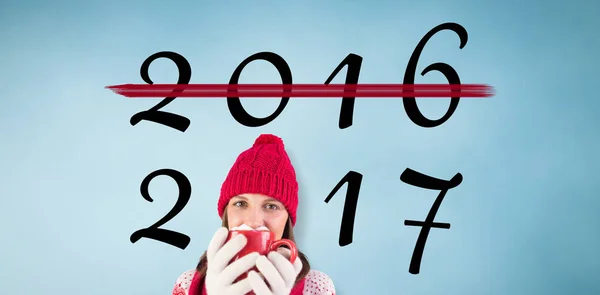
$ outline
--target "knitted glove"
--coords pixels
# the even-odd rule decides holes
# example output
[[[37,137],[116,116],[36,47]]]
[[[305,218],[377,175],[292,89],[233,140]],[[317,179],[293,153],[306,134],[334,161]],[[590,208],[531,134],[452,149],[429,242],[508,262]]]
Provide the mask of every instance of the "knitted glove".
[[[277,252],[273,251],[269,253],[267,257],[261,256],[256,259],[256,266],[260,273],[260,274],[254,271],[250,271],[247,278],[253,290],[256,295],[289,295],[293,287],[298,274],[302,268],[302,262],[298,257],[293,264],[289,260],[289,250],[281,247]],[[268,282],[269,286],[265,283]]]
[[[259,253],[251,253],[235,261],[228,265],[231,260],[246,244],[248,239],[243,235],[237,235],[225,244],[228,234],[228,228],[221,227],[214,235],[207,249],[207,268],[205,280],[205,285],[208,295],[243,295],[251,291],[252,289],[247,278],[233,284],[233,281],[254,266]]]

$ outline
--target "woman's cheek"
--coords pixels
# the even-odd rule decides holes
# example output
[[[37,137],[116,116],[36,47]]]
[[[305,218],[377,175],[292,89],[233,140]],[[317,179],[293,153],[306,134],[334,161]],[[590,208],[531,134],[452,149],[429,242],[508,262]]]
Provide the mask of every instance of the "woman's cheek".
[[[278,216],[272,220],[272,224],[273,224],[272,228],[275,232],[278,239],[281,239],[286,225],[287,219],[287,218],[286,214],[278,214]]]
[[[228,225],[230,230],[233,227],[240,226],[241,224],[239,214],[235,211],[237,210],[230,210],[232,211],[228,211],[228,217],[227,215],[228,221]]]

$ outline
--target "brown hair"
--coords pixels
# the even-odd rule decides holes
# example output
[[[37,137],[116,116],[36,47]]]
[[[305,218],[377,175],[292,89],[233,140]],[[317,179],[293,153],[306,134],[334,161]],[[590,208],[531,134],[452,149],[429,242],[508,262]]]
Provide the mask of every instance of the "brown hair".
[[[307,256],[298,250],[298,259],[300,259],[303,265],[301,270],[297,277],[294,285],[304,278],[310,270],[310,265]],[[207,268],[207,261],[206,250],[202,255],[196,269],[199,275],[199,278],[203,281]],[[288,239],[296,243],[294,236],[292,223],[290,218],[288,217],[284,231],[282,235],[282,238]],[[227,215],[227,209],[225,209],[223,214],[222,221],[222,226],[228,228]],[[202,294],[202,283],[198,287],[199,289],[197,294]]]

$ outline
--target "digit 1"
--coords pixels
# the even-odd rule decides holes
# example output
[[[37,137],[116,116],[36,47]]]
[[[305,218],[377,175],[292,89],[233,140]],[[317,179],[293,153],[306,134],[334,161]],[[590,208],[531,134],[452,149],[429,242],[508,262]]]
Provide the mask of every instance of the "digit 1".
[[[345,183],[348,183],[345,199],[339,237],[339,245],[342,247],[346,246],[352,243],[353,237],[353,230],[358,200],[362,179],[363,176],[359,173],[354,171],[349,171],[331,191],[325,200],[327,204],[331,199]]]
[[[187,177],[180,172],[172,169],[161,169],[151,173],[142,181],[140,189],[143,198],[149,202],[153,202],[148,190],[150,182],[157,176],[170,176],[177,184],[179,192],[176,203],[172,208],[165,216],[155,223],[147,228],[138,230],[130,236],[130,240],[133,244],[142,238],[153,239],[179,248],[183,250],[187,247],[190,242],[190,238],[186,235],[178,232],[160,228],[163,225],[180,213],[187,204],[191,195],[191,185]]]
[[[359,76],[361,68],[362,61],[362,57],[358,55],[354,54],[349,54],[336,68],[325,82],[324,84],[330,84],[333,79],[339,72],[343,67],[347,65],[348,67],[346,75],[345,84],[355,85],[358,84]],[[350,97],[343,97],[341,105],[339,121],[339,128],[344,129],[351,126],[353,123],[353,114],[355,99],[355,97],[348,96]]]

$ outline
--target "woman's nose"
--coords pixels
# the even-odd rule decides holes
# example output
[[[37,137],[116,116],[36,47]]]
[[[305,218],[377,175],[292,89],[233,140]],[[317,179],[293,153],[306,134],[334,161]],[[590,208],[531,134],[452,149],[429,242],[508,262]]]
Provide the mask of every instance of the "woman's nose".
[[[248,210],[250,211],[246,216],[245,224],[253,228],[257,228],[264,225],[264,219],[261,212],[257,212],[256,210]]]

